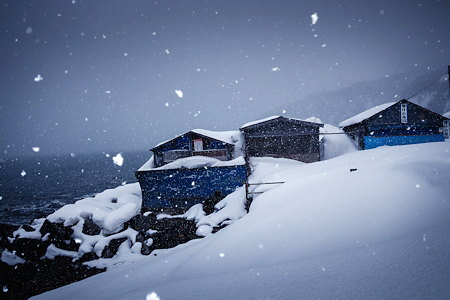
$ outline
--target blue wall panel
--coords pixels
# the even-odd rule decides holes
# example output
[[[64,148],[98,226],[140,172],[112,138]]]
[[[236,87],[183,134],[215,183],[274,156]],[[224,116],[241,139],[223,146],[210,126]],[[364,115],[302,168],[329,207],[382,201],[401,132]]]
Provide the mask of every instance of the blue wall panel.
[[[244,185],[247,174],[245,165],[240,165],[236,166],[216,167],[206,167],[191,169],[176,169],[162,170],[140,171],[135,174],[140,184],[142,190],[143,206],[148,207],[169,207],[179,205],[183,206],[198,203],[213,197],[215,191],[220,191],[224,196],[234,192],[236,188]]]
[[[396,145],[417,144],[420,143],[435,142],[444,141],[444,137],[443,134],[433,134],[435,135],[430,135],[408,136],[399,136],[377,137],[365,136],[364,139],[365,146],[364,149],[370,149],[375,148],[381,146],[387,145],[391,146]]]

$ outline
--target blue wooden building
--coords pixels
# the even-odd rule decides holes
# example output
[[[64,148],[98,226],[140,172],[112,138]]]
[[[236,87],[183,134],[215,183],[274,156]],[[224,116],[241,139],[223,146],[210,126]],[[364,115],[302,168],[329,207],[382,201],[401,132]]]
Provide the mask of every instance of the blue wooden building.
[[[192,130],[160,144],[151,149],[153,155],[151,159],[135,173],[141,187],[144,207],[161,208],[187,208],[197,203],[213,204],[239,187],[244,185],[247,177],[245,162],[241,149],[243,143],[242,134],[238,131],[217,132],[198,129]]]
[[[342,122],[339,126],[351,137],[354,139],[356,144],[361,150],[374,148],[385,145],[400,145],[443,141],[448,138],[449,119],[445,117],[406,100],[399,100],[401,101],[388,103],[370,109]]]

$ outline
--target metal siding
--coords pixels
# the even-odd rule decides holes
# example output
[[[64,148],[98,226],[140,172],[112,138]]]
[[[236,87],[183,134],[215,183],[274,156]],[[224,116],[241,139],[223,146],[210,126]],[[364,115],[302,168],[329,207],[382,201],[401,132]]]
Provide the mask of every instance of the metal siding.
[[[416,144],[420,143],[435,142],[444,141],[444,136],[441,134],[436,134],[432,135],[408,136],[396,136],[378,137],[364,136],[364,145],[365,145],[364,149],[372,149],[377,147],[386,145],[390,146],[399,145]]]
[[[191,205],[198,203],[213,197],[215,191],[221,191],[224,196],[229,194],[235,191],[235,189],[243,185],[247,177],[245,164],[236,166],[215,167],[188,169],[175,169],[165,170],[143,171],[137,172],[136,175],[141,186],[143,202],[143,206],[152,207],[169,207],[179,205],[183,206],[187,202]]]
[[[252,156],[258,157],[265,156],[290,158],[306,162],[311,162],[320,160],[319,131],[320,124],[305,122],[298,122],[290,120],[285,120],[281,118],[269,122],[266,124],[260,124],[243,129],[245,136],[246,153],[247,157]]]
[[[387,125],[375,125],[369,126],[368,132],[372,137],[379,136],[389,136],[410,135],[414,136],[417,135],[428,135],[439,134],[439,124],[413,124],[409,125],[405,124],[391,124]]]

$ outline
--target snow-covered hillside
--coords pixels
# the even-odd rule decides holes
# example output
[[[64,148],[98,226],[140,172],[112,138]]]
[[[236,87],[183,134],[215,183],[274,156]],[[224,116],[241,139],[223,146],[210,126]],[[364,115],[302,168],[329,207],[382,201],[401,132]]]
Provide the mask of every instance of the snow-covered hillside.
[[[35,297],[35,299],[159,299],[257,299],[261,298],[292,299],[449,299],[450,293],[450,142],[388,147],[349,153],[329,160],[308,164],[272,159],[252,160],[254,171],[251,182],[285,181],[256,197],[247,215],[221,231],[170,249],[156,250],[149,256],[122,253],[121,263],[113,266],[106,272]]]
[[[304,118],[312,115],[318,116],[326,123],[337,125],[341,122],[363,111],[365,111],[375,106],[390,102],[395,102],[416,95],[410,99],[410,101],[442,115],[450,111],[450,99],[448,93],[448,76],[446,75],[447,67],[442,67],[419,74],[417,70],[413,70],[392,76],[388,76],[377,80],[359,82],[347,87],[332,91],[324,91],[313,93],[301,99],[292,98],[292,104],[287,106],[285,105],[268,112],[270,114],[278,114],[285,110],[287,115],[295,115],[300,118]]]

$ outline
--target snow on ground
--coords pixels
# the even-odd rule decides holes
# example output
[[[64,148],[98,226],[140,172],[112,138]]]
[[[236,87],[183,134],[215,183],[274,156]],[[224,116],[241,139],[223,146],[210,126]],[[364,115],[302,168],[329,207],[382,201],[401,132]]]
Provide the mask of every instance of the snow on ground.
[[[162,299],[247,299],[251,298],[302,299],[382,299],[448,299],[450,295],[450,244],[450,143],[441,142],[425,144],[387,147],[349,153],[329,160],[308,164],[290,163],[286,160],[262,159],[251,161],[254,172],[251,179],[257,183],[269,179],[279,179],[286,182],[256,197],[251,205],[250,212],[221,231],[170,249],[156,250],[149,257],[124,253],[123,263],[111,268],[106,272],[35,297],[33,299],[90,299],[94,298],[113,299],[145,299],[149,294]]]

